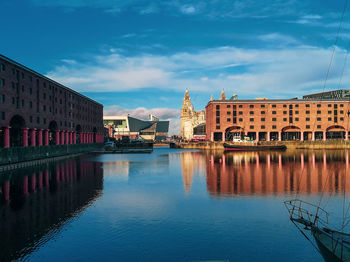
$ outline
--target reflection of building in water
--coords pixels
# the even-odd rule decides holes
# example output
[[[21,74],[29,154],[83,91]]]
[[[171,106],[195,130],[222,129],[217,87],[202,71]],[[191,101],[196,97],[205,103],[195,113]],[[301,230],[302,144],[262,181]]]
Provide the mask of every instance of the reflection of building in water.
[[[208,155],[206,164],[207,172],[207,188],[210,193],[215,196],[228,196],[238,194],[256,194],[260,195],[279,194],[288,194],[298,192],[304,194],[315,194],[321,192],[331,193],[336,192],[350,192],[350,179],[346,177],[349,166],[349,156],[348,152],[341,151],[336,153],[336,155],[326,155],[326,152],[298,153],[235,153],[219,155]]]
[[[199,173],[203,173],[206,171],[204,170],[205,164],[205,159],[202,154],[201,152],[182,152],[181,155],[181,164],[183,181],[184,185],[184,189],[187,194],[190,193],[192,182],[193,177],[196,171],[199,171]]]
[[[122,178],[126,180],[128,180],[129,175],[130,171],[130,161],[124,160],[125,161],[120,161],[104,162],[103,165],[103,171],[104,177],[108,176],[112,176]]]
[[[32,252],[59,231],[69,219],[76,216],[92,203],[101,193],[103,186],[103,172],[101,167],[101,163],[85,161],[83,157],[66,161],[53,163],[47,165],[20,170],[15,171],[11,174],[1,174],[0,185],[0,215],[1,219],[0,224],[0,261],[8,261],[22,258]]]

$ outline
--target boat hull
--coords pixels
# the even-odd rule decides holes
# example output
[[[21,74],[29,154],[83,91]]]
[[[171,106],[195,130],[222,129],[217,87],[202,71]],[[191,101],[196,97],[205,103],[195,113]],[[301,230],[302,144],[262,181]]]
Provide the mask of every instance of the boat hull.
[[[227,151],[266,151],[271,150],[269,151],[276,150],[286,150],[286,146],[282,145],[246,145],[232,144],[224,143],[224,150]]]

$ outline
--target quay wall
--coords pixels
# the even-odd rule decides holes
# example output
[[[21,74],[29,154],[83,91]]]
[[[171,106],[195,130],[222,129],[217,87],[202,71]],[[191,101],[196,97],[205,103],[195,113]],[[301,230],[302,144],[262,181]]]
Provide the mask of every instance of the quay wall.
[[[289,149],[350,149],[350,141],[338,140],[328,140],[324,141],[320,140],[321,141],[270,141],[272,142],[262,141],[258,144],[265,145],[285,145]],[[186,143],[171,143],[170,146],[171,148],[186,149],[192,149],[215,150],[224,150],[223,143],[224,142],[188,142]]]
[[[103,147],[103,143],[91,143],[89,144],[77,144],[59,145],[55,145],[35,147],[18,147],[4,148],[0,148],[0,167],[3,165],[7,165],[24,162],[37,160],[63,156],[92,152]]]

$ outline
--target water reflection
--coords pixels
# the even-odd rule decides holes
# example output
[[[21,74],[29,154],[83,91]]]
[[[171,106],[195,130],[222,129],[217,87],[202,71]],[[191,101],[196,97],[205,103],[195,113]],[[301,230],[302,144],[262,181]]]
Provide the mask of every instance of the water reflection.
[[[190,192],[193,176],[196,169],[201,169],[204,165],[205,167],[207,189],[211,196],[233,196],[238,194],[245,195],[251,195],[292,194],[297,192],[303,194],[314,194],[322,192],[329,193],[350,192],[350,181],[348,172],[349,166],[349,151],[338,150],[340,151],[298,151],[276,152],[236,152],[228,153],[206,152],[183,152],[181,160],[183,176],[184,187],[187,193]]]
[[[1,219],[0,228],[0,261],[8,261],[22,258],[26,255],[32,252],[44,243],[55,236],[65,223],[78,215],[88,206],[100,196],[103,185],[103,175],[101,163],[91,162],[85,160],[90,156],[86,156],[64,161],[52,163],[40,166],[13,171],[5,174],[0,174],[0,215]]]

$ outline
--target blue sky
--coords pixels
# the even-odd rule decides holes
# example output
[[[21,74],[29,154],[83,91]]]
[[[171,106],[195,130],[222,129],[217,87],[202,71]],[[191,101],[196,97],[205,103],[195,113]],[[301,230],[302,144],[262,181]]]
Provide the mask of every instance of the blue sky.
[[[13,0],[0,2],[1,20],[0,52],[13,59],[104,104],[106,114],[128,114],[144,118],[150,113],[172,120],[171,133],[179,132],[179,114],[185,89],[188,88],[196,110],[203,109],[211,96],[218,98],[223,88],[228,97],[235,93],[241,98],[267,97],[272,98],[291,98],[322,90],[343,7],[345,1],[253,0],[223,0],[201,1],[177,0],[98,0]],[[349,87],[350,80],[350,69],[345,60],[350,41],[350,7],[347,8],[326,90]],[[344,74],[341,80],[344,65]]]

